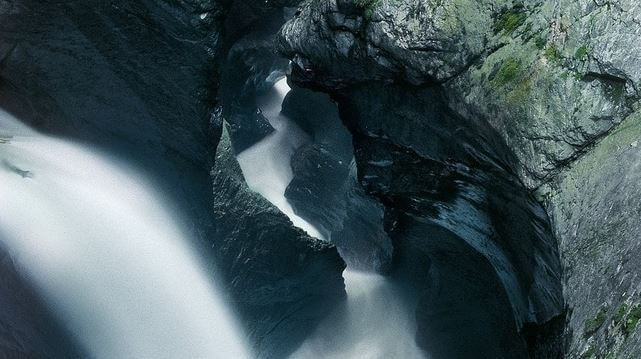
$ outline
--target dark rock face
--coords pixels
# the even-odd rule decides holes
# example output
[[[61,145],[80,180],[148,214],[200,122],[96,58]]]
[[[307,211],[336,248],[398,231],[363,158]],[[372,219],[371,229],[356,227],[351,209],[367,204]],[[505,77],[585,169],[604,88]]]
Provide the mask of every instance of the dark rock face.
[[[210,141],[208,122],[217,86],[216,61],[221,12],[223,8],[214,1],[139,1],[122,3],[99,1],[79,1],[49,2],[22,0],[0,3],[0,106],[41,131],[83,142],[136,165],[152,179],[185,214],[185,228],[193,228],[202,248],[214,236],[209,195],[211,191],[208,163]],[[42,320],[25,317],[25,327],[31,326],[49,336],[52,342],[65,335],[44,329]],[[26,343],[22,351],[41,350]],[[10,337],[21,333],[2,332],[1,337]],[[2,277],[12,274],[3,272]],[[30,300],[25,293],[24,301]]]
[[[514,329],[515,325],[509,300],[495,270],[487,259],[461,237],[436,223],[401,215],[395,218],[397,228],[390,234],[396,239],[397,263],[394,275],[411,288],[410,293],[415,293],[417,300],[416,318],[418,325],[416,339],[432,358],[523,358],[527,357],[524,341]]]
[[[259,358],[282,358],[293,352],[308,335],[312,333],[317,324],[345,299],[345,294],[342,275],[345,266],[335,248],[305,234],[302,230],[295,228],[288,218],[264,198],[247,187],[240,168],[234,157],[229,138],[225,130],[216,155],[216,165],[212,172],[214,191],[214,208],[217,225],[217,246],[221,251],[217,262],[228,286],[228,291],[235,302],[241,303],[238,310],[252,340],[255,344],[255,352]]]
[[[326,95],[298,88],[289,93],[283,104],[283,114],[289,117],[308,133],[313,141],[299,149],[292,159],[294,177],[285,195],[298,215],[315,225],[339,250],[352,267],[385,271],[391,261],[392,245],[382,226],[383,208],[366,196],[356,182],[355,174],[350,171],[353,159],[351,136],[340,122],[335,105]],[[258,99],[273,87],[274,83],[284,77],[289,66],[288,61],[275,51],[277,33],[286,19],[292,16],[296,1],[259,5],[255,3],[241,4],[235,3],[226,22],[228,29],[226,40],[230,49],[228,56],[221,68],[220,114],[229,125],[229,131],[235,153],[241,152],[270,134],[273,130],[259,108]]]
[[[221,77],[221,90],[219,94],[222,114],[227,121],[235,152],[240,153],[269,134],[274,130],[258,107],[257,98],[272,88],[275,82],[285,76],[285,70],[288,66],[288,61],[276,52],[276,34],[290,13],[290,6],[294,6],[301,0],[286,0],[273,2],[254,1],[244,2],[236,1],[232,3],[225,22],[225,47],[229,49],[220,69]]]
[[[56,326],[54,319],[46,306],[33,288],[28,285],[28,281],[20,275],[20,272],[2,246],[0,244],[0,356],[7,358],[80,358],[84,356],[70,340],[64,330]]]
[[[297,63],[292,72],[293,82],[330,92],[339,104],[342,119],[353,135],[359,181],[385,208],[386,229],[394,244],[395,252],[392,273],[398,281],[405,281],[417,298],[418,343],[438,358],[464,358],[475,352],[479,356],[512,358],[527,356],[527,342],[523,330],[525,324],[536,328],[562,314],[561,271],[557,247],[545,212],[520,183],[513,170],[517,161],[509,147],[482,116],[462,118],[448,108],[448,99],[440,88],[428,84],[446,79],[465,69],[464,62],[448,61],[447,54],[436,51],[414,55],[403,54],[404,49],[393,50],[405,43],[410,33],[397,32],[400,15],[393,18],[377,17],[376,13],[393,9],[384,1],[373,15],[335,1],[323,3],[311,1],[304,4],[299,16],[283,27],[280,38],[281,49]],[[478,51],[464,44],[474,44],[474,33],[469,38],[459,38],[464,54],[476,56]],[[470,305],[455,301],[456,293],[478,293],[478,299],[470,301]],[[460,317],[430,314],[447,310],[448,302],[454,302]],[[337,17],[361,23],[354,29],[342,25],[332,26]],[[488,336],[497,340],[476,341],[482,331],[495,334]],[[367,61],[379,61],[383,57],[396,60],[370,67]],[[362,34],[351,41],[344,41],[348,34]],[[458,327],[469,316],[467,331]],[[455,346],[453,341],[466,341],[470,346]],[[432,22],[436,35],[443,24]],[[395,47],[390,51],[380,51],[382,45]],[[564,349],[557,343],[552,350],[558,353]],[[453,71],[449,74],[430,72],[433,65],[435,71]],[[485,289],[493,291],[494,296],[482,295]],[[453,66],[437,67],[441,60]],[[415,76],[417,67],[422,65],[421,76]],[[457,279],[455,284],[446,283],[448,278]],[[348,52],[355,61],[344,60]],[[345,50],[343,56],[330,56]],[[483,314],[475,313],[479,307],[483,308]],[[493,36],[490,31],[479,36]]]
[[[488,302],[496,299],[496,303],[464,306],[464,301],[458,304],[461,311],[483,307],[483,318],[467,313],[470,328],[481,331],[496,332],[495,340],[475,341],[474,330],[470,331],[467,350],[485,354],[489,357],[515,357],[515,353],[506,348],[519,348],[525,354],[525,341],[517,334],[525,323],[545,323],[561,313],[563,303],[560,284],[560,267],[555,241],[551,234],[546,214],[505,168],[499,154],[488,145],[492,132],[479,135],[479,131],[458,124],[458,119],[449,112],[435,89],[419,89],[369,85],[352,89],[347,95],[341,97],[341,114],[353,133],[360,180],[365,189],[385,205],[387,229],[396,247],[395,267],[402,268],[421,261],[431,262],[431,276],[458,278],[449,290],[453,293],[467,290],[473,293],[492,288],[495,297],[485,295]],[[424,288],[421,278],[397,269],[394,274],[415,284],[420,296],[418,306],[419,338],[428,338],[428,334],[438,330],[443,347],[434,351],[434,337],[421,344],[436,357],[467,357],[455,351],[464,348],[454,345],[447,351],[449,340],[461,340],[463,333],[455,327],[455,318],[420,316],[427,310],[448,310],[447,297],[434,301],[435,292],[446,293],[431,287]],[[465,275],[485,267],[486,275],[478,277]],[[402,250],[407,245],[421,250]],[[443,251],[447,252],[450,260],[443,260]],[[455,138],[448,137],[455,132],[459,135]]]
[[[333,308],[344,301],[345,294],[342,275],[345,265],[335,248],[310,237],[300,230],[295,228],[288,218],[266,200],[248,188],[234,156],[262,139],[274,130],[258,108],[258,99],[273,87],[276,81],[284,77],[289,62],[275,51],[275,36],[288,15],[287,6],[294,5],[298,1],[264,2],[260,1],[246,2],[234,1],[225,22],[225,47],[229,49],[226,58],[220,67],[221,81],[217,119],[223,119],[228,124],[218,149],[212,174],[216,228],[217,263],[234,300],[240,303],[238,311],[254,345],[255,352],[259,358],[283,358],[295,350]]]
[[[618,1],[616,6],[588,1],[536,1],[522,2],[498,0],[463,2],[381,0],[364,7],[347,6],[349,1],[334,0],[325,2],[311,0],[304,3],[298,17],[284,26],[279,43],[283,52],[297,63],[292,75],[298,83],[332,92],[367,82],[389,83],[394,82],[424,86],[438,82],[449,107],[460,116],[460,123],[484,122],[481,127],[491,128],[513,157],[505,162],[527,189],[531,190],[546,209],[559,243],[565,298],[569,309],[563,331],[567,346],[562,355],[572,358],[608,356],[626,358],[637,358],[641,346],[633,309],[637,304],[639,259],[634,254],[639,239],[632,234],[639,222],[635,215],[636,205],[627,195],[640,191],[633,172],[640,160],[634,155],[640,138],[635,126],[639,119],[639,82],[641,71],[637,60],[641,49],[636,41],[640,26],[638,2],[630,0]],[[408,135],[418,131],[424,124],[408,127]],[[626,326],[623,319],[631,317],[634,325]],[[479,132],[479,126],[472,125],[473,133]],[[561,325],[545,325],[550,330]],[[545,338],[529,333],[530,338]],[[404,121],[393,125],[403,128]]]
[[[325,237],[336,245],[341,255],[352,269],[370,270],[385,272],[390,269],[393,249],[392,244],[383,227],[383,207],[367,195],[357,181],[351,136],[340,120],[336,104],[331,101],[327,95],[300,88],[294,88],[285,99],[282,112],[304,129],[312,138],[313,142],[300,148],[292,157],[292,168],[294,176],[285,194],[297,213],[324,232]]]

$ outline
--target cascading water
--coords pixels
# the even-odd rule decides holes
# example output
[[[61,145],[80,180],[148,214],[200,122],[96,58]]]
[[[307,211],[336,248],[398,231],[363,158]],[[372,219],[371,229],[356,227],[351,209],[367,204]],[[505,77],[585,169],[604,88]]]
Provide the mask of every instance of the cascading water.
[[[398,296],[397,291],[389,280],[377,274],[352,271],[348,269],[343,273],[348,298],[346,309],[338,311],[317,329],[316,333],[310,337],[289,359],[385,359],[390,358],[421,359],[426,357],[417,346],[414,337],[416,329],[412,316],[403,302]]]
[[[253,190],[259,193],[277,207],[293,221],[294,225],[302,229],[312,236],[318,238],[322,238],[320,232],[309,223],[297,215],[285,197],[285,190],[293,178],[293,172],[290,164],[292,156],[297,148],[310,140],[306,133],[288,118],[281,114],[282,103],[286,95],[290,90],[285,79],[278,81],[270,92],[259,100],[259,105],[264,115],[269,121],[275,131],[258,143],[239,154],[237,158],[248,186]]]
[[[188,240],[173,216],[155,191],[133,171],[81,146],[41,135],[22,125],[8,114],[0,112],[0,240],[7,247],[18,266],[22,268],[89,356],[97,358],[250,358],[244,339],[220,295],[199,263],[199,259],[188,246]]]
[[[319,327],[313,335],[292,355],[290,359],[314,359],[318,358],[353,359],[385,359],[390,358],[421,359],[426,357],[417,346],[414,339],[416,329],[413,319],[413,315],[399,297],[392,283],[386,278],[377,274],[353,271],[348,268],[343,274],[348,297],[346,307],[339,309],[323,323]],[[262,195],[276,206],[292,220],[293,224],[316,238],[323,239],[320,233],[313,225],[296,215],[285,197],[285,191],[293,177],[290,161],[296,149],[310,139],[298,126],[281,113],[282,103],[290,89],[285,78],[276,83],[271,93],[259,100],[259,106],[276,131],[238,155],[238,160],[249,187]]]

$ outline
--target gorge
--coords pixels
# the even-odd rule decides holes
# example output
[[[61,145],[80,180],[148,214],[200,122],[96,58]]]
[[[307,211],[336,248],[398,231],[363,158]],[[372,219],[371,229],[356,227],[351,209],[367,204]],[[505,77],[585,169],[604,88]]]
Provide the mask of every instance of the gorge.
[[[72,1],[0,0],[0,353],[0,357],[55,358],[355,358],[577,358],[641,358],[640,218],[641,208],[641,122],[639,115],[641,8],[635,1],[389,0],[200,0]]]

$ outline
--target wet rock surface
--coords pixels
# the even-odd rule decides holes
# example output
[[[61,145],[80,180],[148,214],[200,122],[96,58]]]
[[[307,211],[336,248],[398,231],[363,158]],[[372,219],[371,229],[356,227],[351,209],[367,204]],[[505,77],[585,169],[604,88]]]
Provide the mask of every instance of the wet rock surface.
[[[274,131],[258,106],[257,99],[271,89],[276,82],[285,76],[285,70],[288,66],[288,60],[279,55],[276,50],[276,33],[301,0],[283,0],[274,2],[254,1],[245,2],[237,1],[231,2],[224,24],[225,33],[224,44],[227,54],[220,67],[221,79],[221,90],[218,96],[222,113],[228,124],[235,152],[240,153]]]
[[[208,122],[217,88],[216,61],[220,23],[223,8],[215,2],[142,1],[123,4],[95,1],[42,2],[24,0],[4,3],[0,8],[0,56],[3,60],[0,69],[0,105],[21,120],[44,132],[73,139],[96,147],[137,165],[182,207],[194,223],[212,227],[202,194],[210,189],[207,165],[210,142]]]
[[[336,104],[331,101],[327,95],[300,88],[294,88],[285,99],[283,106],[283,113],[295,122],[311,136],[312,142],[302,147],[294,154],[291,164],[294,176],[285,194],[297,213],[324,231],[324,235],[331,243],[335,244],[350,268],[370,271],[385,272],[390,270],[393,248],[390,240],[383,228],[384,208],[365,193],[357,180],[351,136],[340,120]]]
[[[481,353],[490,357],[636,358],[640,356],[639,218],[641,137],[639,112],[641,7],[636,1],[510,1],[375,0],[354,2],[349,0],[215,1],[140,1],[125,3],[90,1],[49,2],[22,0],[0,2],[0,106],[42,131],[88,143],[141,166],[182,209],[204,252],[230,270],[222,274],[260,356],[275,357],[287,354],[325,314],[326,302],[341,302],[343,265],[335,250],[296,231],[280,213],[244,186],[227,141],[218,146],[219,123],[210,124],[211,115],[228,120],[236,154],[273,131],[254,100],[283,74],[287,62],[273,50],[274,45],[293,62],[293,83],[331,93],[350,132],[308,114],[320,109],[301,107],[311,96],[295,89],[284,108],[314,140],[299,150],[292,163],[295,177],[286,194],[298,212],[328,233],[347,259],[356,265],[387,272],[406,288],[406,296],[417,302],[418,344],[442,358],[465,358]],[[66,335],[25,314],[22,330],[3,318],[0,343],[20,354],[49,354],[52,342]],[[23,288],[10,264],[0,270],[10,289]],[[23,313],[13,297],[1,296],[17,314]],[[215,106],[221,80],[228,91],[218,94],[224,105]],[[456,345],[462,337],[469,338],[467,347]],[[280,239],[269,243],[263,232]]]
[[[533,2],[491,1],[472,2],[410,1],[387,0],[355,3],[348,1],[310,1],[304,2],[297,17],[283,27],[279,44],[282,52],[295,62],[292,77],[295,82],[356,101],[373,95],[353,94],[352,87],[372,83],[406,83],[421,87],[435,84],[462,127],[461,131],[429,121],[405,121],[409,118],[428,117],[423,107],[407,112],[390,102],[385,109],[397,121],[384,121],[385,135],[394,130],[401,148],[422,139],[424,143],[419,155],[433,158],[434,150],[455,143],[468,125],[472,136],[479,136],[481,144],[498,149],[499,162],[543,203],[559,244],[565,298],[568,308],[566,325],[547,323],[544,330],[563,330],[563,343],[538,342],[530,353],[539,357],[636,357],[639,350],[636,305],[638,261],[633,253],[638,244],[636,204],[629,196],[640,191],[634,170],[640,160],[636,156],[637,142],[639,65],[637,60],[641,10],[636,2],[625,0],[609,3],[585,1],[537,1]],[[360,130],[365,142],[382,135],[371,130],[368,119],[350,129],[353,133]],[[430,43],[419,53],[410,51],[423,35]],[[410,170],[398,165],[396,176],[406,175]],[[546,336],[529,332],[526,336],[536,341]],[[557,355],[543,349],[549,345],[557,346]],[[391,148],[384,148],[380,157],[389,156]],[[376,187],[387,191],[387,181]],[[358,168],[372,168],[361,161]],[[496,133],[487,137],[485,129]],[[372,176],[359,171],[359,177]],[[433,176],[438,179],[451,172]],[[407,200],[411,197],[404,193],[401,198]]]
[[[216,154],[216,164],[212,171],[214,194],[214,209],[217,226],[217,240],[214,245],[218,248],[217,263],[228,284],[227,288],[255,346],[255,352],[258,358],[281,358],[291,354],[314,329],[324,317],[345,300],[345,294],[342,275],[345,266],[335,247],[309,236],[302,230],[294,227],[289,218],[264,198],[248,188],[233,152],[230,139],[225,130]]]

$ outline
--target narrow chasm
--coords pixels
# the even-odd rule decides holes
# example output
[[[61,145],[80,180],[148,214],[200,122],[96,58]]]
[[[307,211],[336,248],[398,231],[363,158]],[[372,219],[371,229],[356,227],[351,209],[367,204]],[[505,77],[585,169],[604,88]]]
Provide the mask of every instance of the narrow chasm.
[[[398,282],[389,277],[393,258],[393,244],[384,227],[385,207],[366,193],[358,181],[351,134],[341,122],[336,105],[328,95],[289,85],[286,76],[290,66],[288,61],[275,52],[276,33],[292,11],[285,8],[262,18],[229,45],[229,56],[222,66],[222,80],[216,122],[224,122],[223,139],[228,138],[248,188],[264,197],[306,234],[336,247],[347,267],[343,274],[347,297],[343,302],[326,306],[329,310],[322,321],[294,331],[285,331],[290,337],[288,343],[257,333],[253,340],[261,343],[256,351],[258,357],[325,358],[401,358],[423,358],[427,355],[415,342],[416,324],[411,300],[398,290]],[[268,342],[280,348],[276,352],[263,346]]]
[[[481,119],[463,119],[448,107],[448,100],[438,84],[412,85],[395,79],[354,81],[338,86],[319,80],[322,75],[302,66],[300,60],[287,51],[281,51],[295,61],[289,62],[276,52],[276,32],[295,13],[287,7],[262,20],[230,45],[230,54],[223,69],[218,120],[224,121],[247,185],[279,208],[297,226],[309,234],[335,246],[346,263],[345,280],[348,301],[327,316],[293,353],[293,358],[344,357],[467,358],[554,358],[562,356],[561,332],[565,316],[558,249],[546,212],[514,174],[514,156],[500,137]]]

